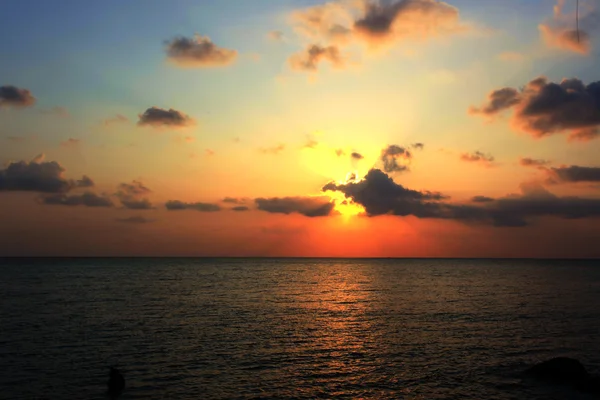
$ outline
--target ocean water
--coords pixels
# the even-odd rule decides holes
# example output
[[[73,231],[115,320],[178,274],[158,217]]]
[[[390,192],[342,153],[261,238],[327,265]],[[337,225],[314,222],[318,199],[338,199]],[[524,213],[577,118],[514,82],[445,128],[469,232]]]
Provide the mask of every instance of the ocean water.
[[[120,368],[128,383],[122,399],[318,399],[322,398],[375,399],[591,399],[568,388],[523,379],[521,371],[536,362],[556,356],[578,357],[591,372],[600,372],[600,264],[594,261],[478,260],[197,259],[0,259],[0,399],[104,399],[109,364]]]

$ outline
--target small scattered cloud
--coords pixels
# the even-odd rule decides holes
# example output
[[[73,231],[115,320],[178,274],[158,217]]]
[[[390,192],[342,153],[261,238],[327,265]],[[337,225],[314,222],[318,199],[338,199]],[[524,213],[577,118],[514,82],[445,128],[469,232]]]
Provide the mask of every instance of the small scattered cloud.
[[[302,51],[293,55],[289,59],[289,64],[293,70],[300,71],[314,72],[318,70],[318,67],[321,62],[326,61],[330,63],[334,67],[339,69],[343,67],[345,63],[338,47],[332,45],[324,47],[316,44],[312,44]]]
[[[286,214],[297,213],[309,217],[321,217],[330,215],[333,211],[335,205],[327,196],[323,196],[319,197],[288,197],[258,198],[254,200],[259,210],[271,213],[277,213]]]
[[[115,116],[105,119],[102,123],[105,127],[108,127],[114,125],[120,124],[124,124],[129,122],[129,120],[127,117],[120,114],[116,114]]]
[[[63,147],[70,148],[74,148],[78,147],[81,143],[81,140],[79,139],[70,138],[66,140],[61,142],[60,145]]]
[[[397,172],[401,172],[408,171],[410,163],[412,159],[412,153],[405,148],[397,145],[390,145],[381,151],[380,159],[382,162],[384,171],[388,173]]]
[[[274,30],[275,31],[270,31],[267,35],[267,37],[271,40],[278,42],[284,41],[285,37],[284,33],[280,31]]]
[[[336,149],[335,152],[336,156],[340,157],[345,155],[346,154],[344,150],[342,149]]]
[[[215,151],[211,149],[205,149],[205,155],[211,157],[209,156],[213,156],[215,155]]]
[[[172,109],[163,109],[156,107],[150,107],[142,114],[138,114],[139,120],[137,123],[138,126],[149,126],[159,128],[165,127],[176,128],[181,128],[195,125],[195,121],[187,115],[179,111]]]
[[[249,207],[247,206],[236,206],[231,208],[232,211],[240,212],[249,211]]]
[[[38,199],[42,204],[49,205],[78,206],[95,207],[113,207],[113,202],[108,196],[96,194],[92,192],[83,192],[85,193],[69,195],[64,193],[60,193],[40,196]]]
[[[351,155],[351,159],[356,160],[360,160],[364,159],[364,156],[361,154],[357,152],[352,152]]]
[[[549,82],[546,77],[540,77],[530,81],[523,89],[505,88],[496,90],[490,94],[487,104],[480,108],[471,107],[471,112],[493,115],[509,109],[514,109],[511,124],[515,129],[529,134],[536,138],[540,138],[559,133],[569,132],[569,141],[587,141],[596,138],[600,133],[600,82],[593,82],[587,85],[577,78],[564,79],[559,83]]]
[[[495,201],[495,199],[490,197],[483,196],[479,195],[481,196],[476,196],[472,197],[471,201],[475,203],[487,203]]]
[[[417,142],[417,143],[410,144],[412,148],[418,150],[423,150],[425,146],[423,143]]]
[[[166,209],[171,211],[186,210],[194,210],[202,212],[216,212],[221,211],[221,207],[217,204],[209,203],[198,202],[192,203],[188,203],[177,200],[171,200],[165,203]]]
[[[146,196],[153,192],[141,182],[134,179],[131,183],[123,183],[119,184],[115,195],[125,208],[137,210],[147,210],[153,208],[152,204]]]
[[[32,106],[36,103],[36,99],[29,90],[20,88],[14,86],[8,85],[0,86],[0,108],[5,107],[16,107],[18,108]]]
[[[250,199],[246,198],[228,197],[226,197],[221,200],[223,203],[236,204],[244,204],[248,202],[249,202]]]
[[[285,146],[284,144],[280,144],[275,146],[266,148],[259,148],[259,152],[263,153],[264,154],[278,154],[284,150],[285,150]]]
[[[305,143],[303,146],[303,148],[313,149],[317,147],[319,144],[319,143],[313,136],[309,135],[307,135],[307,138]]]
[[[473,163],[478,163],[484,166],[489,167],[493,165],[494,159],[493,155],[488,154],[478,151],[471,153],[465,153],[461,154],[460,159],[463,161]]]
[[[535,159],[529,158],[525,157],[527,158],[521,158],[519,161],[520,165],[526,167],[543,167],[549,164],[550,162],[551,161],[540,159]]]
[[[542,39],[547,47],[553,48],[585,55],[589,54],[592,46],[591,35],[592,31],[596,29],[600,23],[600,16],[597,12],[592,3],[584,3],[579,16],[574,13],[564,13],[565,0],[558,0],[554,8],[554,13],[553,18],[539,25],[538,28]],[[576,26],[574,27],[572,22],[578,19]]]
[[[177,37],[166,43],[166,48],[167,58],[178,66],[185,67],[221,67],[231,65],[236,61],[238,54],[236,50],[221,48],[214,44],[208,36],[202,36],[197,34],[192,38],[182,37],[184,36]]]

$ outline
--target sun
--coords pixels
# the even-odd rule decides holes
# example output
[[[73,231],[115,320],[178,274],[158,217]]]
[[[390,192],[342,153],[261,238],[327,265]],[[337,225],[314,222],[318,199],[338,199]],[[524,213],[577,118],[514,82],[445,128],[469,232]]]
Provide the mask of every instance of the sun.
[[[336,191],[328,191],[327,194],[335,203],[334,209],[339,212],[342,217],[347,220],[348,218],[363,214],[366,212],[363,206],[354,202],[346,197],[342,192]],[[336,182],[339,184],[345,184],[353,182],[354,183],[359,182],[358,175],[357,171],[347,173],[345,181]]]

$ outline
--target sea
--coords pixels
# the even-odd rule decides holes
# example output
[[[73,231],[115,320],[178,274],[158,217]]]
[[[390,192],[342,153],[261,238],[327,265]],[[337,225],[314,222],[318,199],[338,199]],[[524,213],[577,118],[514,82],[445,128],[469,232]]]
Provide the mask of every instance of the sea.
[[[109,365],[119,369],[127,383],[121,399],[592,399],[572,388],[531,380],[522,371],[536,363],[559,355],[577,358],[591,373],[600,373],[600,262],[596,260],[370,259],[280,259],[134,258],[38,258],[34,259],[0,259],[0,399],[105,399]]]

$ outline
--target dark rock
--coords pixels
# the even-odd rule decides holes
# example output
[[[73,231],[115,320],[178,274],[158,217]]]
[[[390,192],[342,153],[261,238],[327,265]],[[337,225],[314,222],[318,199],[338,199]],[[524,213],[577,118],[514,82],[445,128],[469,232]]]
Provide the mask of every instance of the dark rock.
[[[525,371],[527,375],[531,376],[537,379],[553,383],[570,386],[575,389],[582,391],[596,393],[600,393],[600,379],[592,376],[578,360],[566,357],[557,357],[537,364]]]
[[[115,368],[110,367],[109,379],[107,383],[109,396],[114,399],[118,397],[123,391],[125,386],[125,380],[121,373]]]

